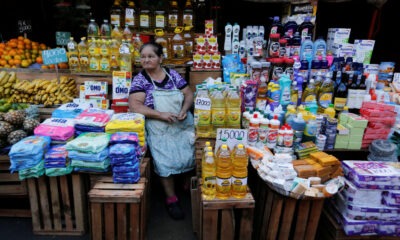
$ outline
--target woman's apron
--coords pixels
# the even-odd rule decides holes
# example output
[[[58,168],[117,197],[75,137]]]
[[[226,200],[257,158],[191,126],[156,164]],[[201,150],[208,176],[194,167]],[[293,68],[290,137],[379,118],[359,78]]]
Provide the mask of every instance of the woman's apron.
[[[146,126],[147,140],[153,159],[155,171],[159,176],[166,177],[172,174],[177,174],[189,171],[193,169],[195,164],[194,157],[194,147],[195,135],[193,115],[189,112],[187,112],[187,116],[184,120],[171,123],[155,119],[145,119]],[[184,95],[176,86],[174,81],[170,75],[164,70],[167,75],[174,85],[174,89],[159,89],[151,78],[154,88],[153,94],[154,104],[154,109],[161,112],[169,112],[177,114],[181,111],[182,104],[184,99]]]

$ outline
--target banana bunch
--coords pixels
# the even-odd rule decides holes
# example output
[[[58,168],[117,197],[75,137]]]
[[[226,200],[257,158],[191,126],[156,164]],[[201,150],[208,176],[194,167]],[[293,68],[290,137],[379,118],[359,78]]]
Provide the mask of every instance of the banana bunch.
[[[0,98],[8,98],[14,93],[13,86],[16,81],[17,81],[16,74],[15,72],[11,72],[9,73],[5,71],[1,71],[0,74]]]

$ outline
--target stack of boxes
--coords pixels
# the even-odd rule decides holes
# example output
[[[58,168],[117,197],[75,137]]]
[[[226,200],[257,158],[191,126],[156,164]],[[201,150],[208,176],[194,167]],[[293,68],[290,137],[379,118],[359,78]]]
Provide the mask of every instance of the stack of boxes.
[[[344,113],[339,115],[339,119],[338,132],[336,137],[335,146],[336,149],[361,149],[363,141],[364,132],[366,128],[368,123],[367,119],[355,114],[351,113]]]
[[[381,103],[371,102],[363,102],[362,109],[361,107],[360,112],[361,116],[368,120],[368,126],[364,134],[362,142],[362,147],[366,148],[370,145],[373,140],[380,139],[387,139],[391,131],[391,128],[395,125],[397,113],[395,111],[395,106]]]

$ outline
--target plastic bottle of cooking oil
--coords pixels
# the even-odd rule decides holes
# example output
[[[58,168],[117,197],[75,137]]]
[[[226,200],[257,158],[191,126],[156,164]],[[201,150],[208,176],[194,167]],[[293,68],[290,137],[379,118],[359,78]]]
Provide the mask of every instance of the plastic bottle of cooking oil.
[[[110,44],[108,40],[102,39],[101,41],[100,52],[101,56],[100,65],[100,71],[103,72],[110,72],[110,50],[109,46]]]
[[[169,43],[168,38],[166,37],[163,29],[155,29],[155,42],[159,44],[163,47],[163,55],[164,59],[163,61],[164,63],[168,63],[170,60]]]
[[[226,127],[229,128],[235,128],[240,129],[241,117],[241,99],[237,90],[234,86],[230,86],[227,94],[226,101],[225,106],[226,104]]]
[[[120,45],[118,43],[116,39],[112,39],[110,45],[110,71],[119,71],[120,67],[119,66],[119,49]]]
[[[205,87],[205,90],[202,86],[198,88],[198,92],[196,96],[195,103],[194,116],[196,129],[196,133],[198,137],[210,137],[211,133],[211,100],[208,95],[208,91]]]
[[[216,194],[216,165],[213,152],[207,152],[207,154],[203,162],[202,163],[202,190],[203,198],[207,200],[211,200],[215,198]]]
[[[218,128],[225,128],[226,116],[225,100],[221,89],[217,89],[213,91],[216,92],[212,95],[211,100],[211,106],[212,126],[212,132],[211,137],[215,137]]]
[[[123,38],[123,32],[119,26],[118,25],[114,25],[114,27],[111,32],[111,37],[112,39],[116,39],[118,43],[122,43],[121,42]]]
[[[78,45],[76,41],[75,41],[73,37],[70,37],[70,39],[68,43],[67,42],[68,57],[68,61],[69,67],[72,72],[77,72],[80,70],[79,59]]]
[[[170,50],[172,57],[173,62],[176,64],[184,64],[185,60],[185,42],[184,37],[182,33],[183,31],[183,27],[176,27],[174,32],[174,36],[172,37],[171,44],[171,50]]]
[[[231,193],[233,197],[238,198],[243,198],[246,196],[247,192],[247,179],[248,173],[247,169],[248,161],[248,157],[245,148],[243,144],[237,144],[232,154],[232,167],[233,165],[232,172],[232,189]]]
[[[119,50],[120,58],[120,70],[123,71],[131,72],[132,70],[132,59],[128,43],[126,42],[128,41],[123,40],[121,45],[120,46]]]
[[[89,49],[88,47],[90,57],[89,60],[89,70],[92,72],[96,72],[100,71],[100,49],[98,45],[98,41],[96,39],[92,38],[93,39],[89,40]]]
[[[167,15],[168,27],[168,31],[173,32],[176,27],[179,26],[180,23],[179,18],[179,11],[178,4],[176,0],[172,0],[171,2],[170,0],[170,4]]]
[[[139,65],[140,65],[140,49],[143,44],[143,43],[141,39],[139,34],[135,34],[137,35],[133,38],[133,44],[132,42],[133,48],[133,60],[134,64]]]
[[[220,150],[217,156],[216,173],[216,197],[220,199],[226,199],[230,197],[231,195],[231,187],[232,167],[231,154],[226,144],[222,144],[224,145],[221,145]]]
[[[87,72],[89,68],[89,56],[88,47],[86,41],[86,37],[81,37],[81,41],[79,42],[78,47],[79,58],[80,68],[81,72]]]

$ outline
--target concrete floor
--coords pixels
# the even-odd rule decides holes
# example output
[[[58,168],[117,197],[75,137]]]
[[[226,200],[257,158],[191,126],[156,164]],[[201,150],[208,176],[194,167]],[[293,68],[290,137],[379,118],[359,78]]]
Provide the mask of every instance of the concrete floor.
[[[177,221],[170,218],[165,207],[165,197],[159,181],[156,176],[152,176],[151,195],[150,203],[151,202],[148,222],[147,237],[148,240],[167,240],[171,239],[178,240],[195,240],[196,236],[193,232],[192,225],[191,202],[190,195],[190,191],[184,191],[181,184],[177,184],[177,194],[185,213],[185,219]],[[51,239],[64,240],[89,240],[90,236],[89,232],[83,236],[76,237],[68,236],[48,236],[34,235],[32,231],[32,223],[30,218],[18,218],[0,217],[0,239],[5,240],[47,240]]]

